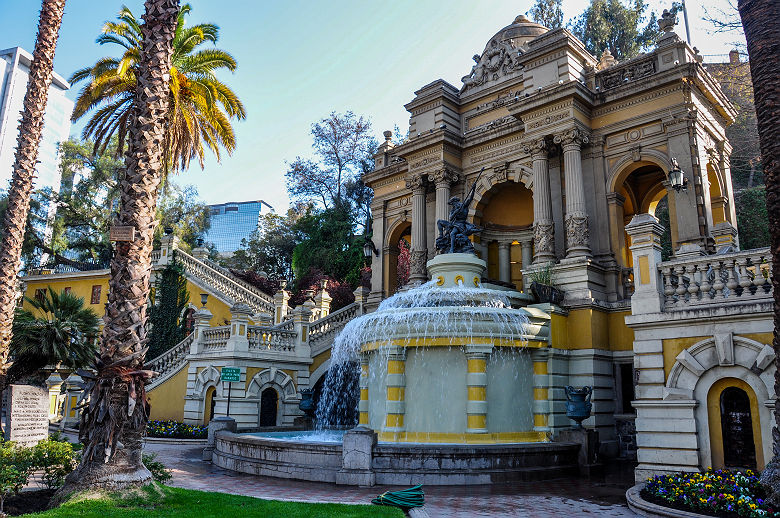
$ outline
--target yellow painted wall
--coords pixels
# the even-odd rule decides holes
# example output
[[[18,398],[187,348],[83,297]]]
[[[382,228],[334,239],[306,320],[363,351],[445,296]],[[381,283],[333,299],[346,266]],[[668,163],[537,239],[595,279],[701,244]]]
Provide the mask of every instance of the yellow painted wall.
[[[225,321],[229,322],[231,319],[230,310],[229,306],[212,295],[208,296],[206,307],[214,316],[210,322],[210,326],[219,326],[224,325]],[[204,292],[200,287],[188,280],[187,283],[187,289],[189,293],[190,302],[197,307],[201,307],[200,300],[200,294]]]
[[[696,337],[669,339],[662,339],[664,371],[665,375],[664,378],[667,379],[670,372],[676,361],[676,358],[681,352],[694,344],[710,337],[699,336],[701,337]]]
[[[521,227],[531,225],[533,221],[533,203],[532,192],[523,185],[518,183],[507,183],[501,185],[500,189],[488,201],[482,210],[481,223],[486,226],[497,225],[509,227]]]
[[[183,422],[184,406],[184,399],[186,394],[188,371],[188,362],[173,376],[158,386],[148,392],[150,407],[150,419],[157,420],[173,420]]]
[[[568,316],[557,314],[551,316],[551,342],[552,347],[563,349],[597,349],[619,351],[630,351],[633,347],[634,332],[625,323],[625,318],[630,312],[609,313],[593,309],[577,309],[570,312]]]
[[[104,306],[107,301],[108,293],[108,282],[109,276],[107,272],[92,276],[77,276],[62,278],[56,278],[48,279],[44,277],[27,281],[25,295],[26,297],[33,298],[37,289],[46,289],[49,285],[57,292],[63,291],[66,287],[70,287],[73,295],[83,298],[85,302],[85,306],[91,308],[101,318],[104,314]],[[101,289],[100,304],[90,304],[93,285],[100,285]],[[25,300],[22,306],[26,309],[31,309],[30,304]]]
[[[609,313],[608,317],[610,350],[615,351],[633,351],[634,331],[625,324],[625,317],[630,315],[631,311],[622,311],[624,312]]]
[[[765,460],[763,454],[763,445],[759,410],[757,398],[752,388],[742,380],[734,378],[724,378],[715,382],[711,387],[707,397],[707,408],[710,438],[712,467],[716,469],[724,469],[724,449],[722,433],[720,401],[721,392],[729,387],[736,387],[741,389],[747,394],[750,401],[751,417],[757,469],[762,471],[765,466]]]
[[[327,349],[313,358],[313,363],[309,367],[309,369],[310,375],[326,361],[331,358],[331,350]]]

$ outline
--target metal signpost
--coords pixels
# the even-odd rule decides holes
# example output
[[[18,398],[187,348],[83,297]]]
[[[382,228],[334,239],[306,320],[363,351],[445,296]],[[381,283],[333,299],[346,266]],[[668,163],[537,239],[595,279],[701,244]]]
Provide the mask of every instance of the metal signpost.
[[[228,395],[226,416],[229,417],[230,404],[231,394],[232,382],[240,382],[240,377],[241,369],[238,367],[223,367],[220,374],[220,378],[223,383],[226,382],[228,383]]]

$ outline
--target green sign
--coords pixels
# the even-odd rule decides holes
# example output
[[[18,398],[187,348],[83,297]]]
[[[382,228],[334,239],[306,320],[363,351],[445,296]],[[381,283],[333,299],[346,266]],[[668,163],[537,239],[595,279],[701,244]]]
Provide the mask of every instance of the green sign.
[[[240,377],[241,369],[238,367],[223,367],[221,370],[221,381],[226,382],[240,382]]]

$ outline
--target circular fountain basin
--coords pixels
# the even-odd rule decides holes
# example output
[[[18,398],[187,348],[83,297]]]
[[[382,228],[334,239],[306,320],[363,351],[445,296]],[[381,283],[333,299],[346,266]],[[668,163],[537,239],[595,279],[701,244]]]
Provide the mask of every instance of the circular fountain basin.
[[[373,472],[377,485],[471,485],[547,479],[576,474],[579,445],[570,443],[473,444],[411,443],[402,444],[379,442],[371,448],[369,465],[366,471]],[[345,459],[342,442],[333,440],[335,434],[324,437],[318,432],[230,433],[217,432],[213,461],[215,465],[236,471],[256,475],[299,480],[336,483],[339,472],[343,472]]]

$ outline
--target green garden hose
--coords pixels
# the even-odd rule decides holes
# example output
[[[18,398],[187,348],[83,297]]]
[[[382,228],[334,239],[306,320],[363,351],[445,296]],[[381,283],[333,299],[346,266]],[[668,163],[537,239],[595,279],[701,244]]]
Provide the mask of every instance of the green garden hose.
[[[423,506],[424,502],[424,493],[422,490],[422,485],[418,485],[404,490],[390,492],[386,492],[381,494],[372,500],[372,504],[397,507],[406,510],[417,507]]]

